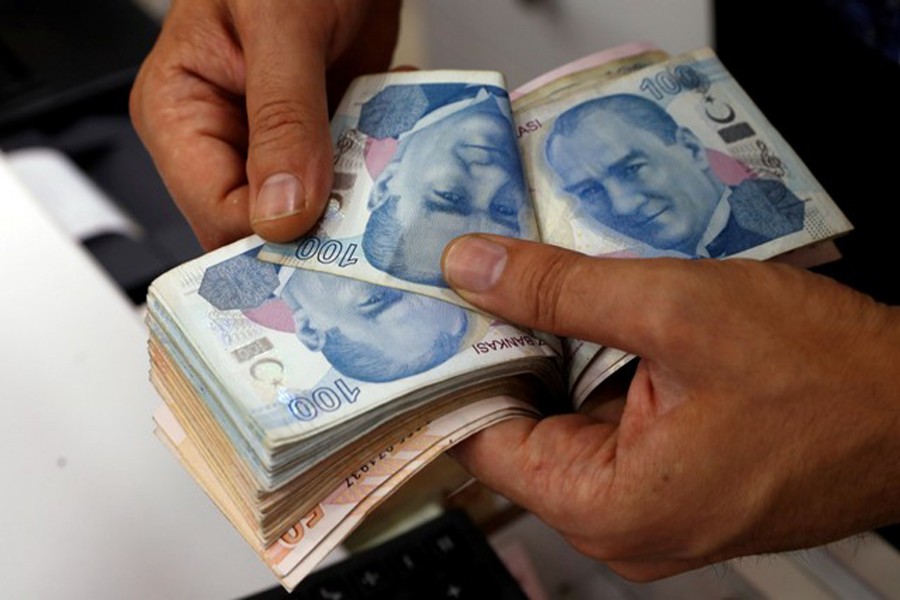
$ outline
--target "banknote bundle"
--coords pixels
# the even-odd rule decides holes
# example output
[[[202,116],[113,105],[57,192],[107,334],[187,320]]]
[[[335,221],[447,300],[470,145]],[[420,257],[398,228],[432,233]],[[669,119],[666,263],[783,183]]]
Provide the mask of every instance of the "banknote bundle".
[[[447,447],[471,431],[507,417],[536,413],[530,398],[535,394],[558,395],[560,383],[557,352],[532,334],[439,300],[333,275],[262,263],[255,258],[262,241],[250,237],[181,267],[154,283],[147,298],[152,379],[165,401],[156,416],[159,434],[178,454],[233,523],[288,586],[311,569],[310,554],[324,556],[341,538],[324,539],[335,527],[358,523],[360,512],[390,492]]]
[[[807,266],[833,258],[831,239],[850,230],[851,224],[708,48],[673,58],[649,44],[630,44],[578,60],[509,92],[500,73],[481,71],[422,71],[366,76],[355,80],[333,118],[334,185],[325,214],[314,229],[291,244],[269,244],[251,236],[175,269],[153,282],[148,297],[151,377],[164,401],[155,416],[158,433],[286,588],[291,589],[377,505],[440,453],[470,434],[508,418],[575,410],[632,356],[615,348],[523,330],[480,312],[456,295],[441,277],[440,258],[446,243],[464,233],[485,232],[554,244],[595,256],[776,259]]]

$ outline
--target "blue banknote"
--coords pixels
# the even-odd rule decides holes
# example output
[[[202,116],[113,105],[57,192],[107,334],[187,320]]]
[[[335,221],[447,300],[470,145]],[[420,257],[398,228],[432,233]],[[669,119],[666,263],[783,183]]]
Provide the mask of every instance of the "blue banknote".
[[[677,57],[613,80],[597,83],[587,80],[548,102],[532,104],[516,112],[517,123],[539,122],[541,127],[525,132],[519,139],[523,160],[535,201],[543,240],[594,255],[645,257],[664,256],[721,258],[735,256],[765,259],[847,232],[852,226],[797,156],[708,48]]]
[[[309,269],[336,273],[362,280],[458,303],[463,302],[447,288],[440,270],[440,257],[448,241],[465,233],[482,232],[534,240],[539,239],[518,150],[508,96],[499,73],[453,72],[401,73],[361,78],[354,83],[331,124],[336,149],[334,189],[328,211],[314,232],[288,245],[267,244],[260,254],[261,259]]]
[[[550,345],[519,329],[445,301],[352,278],[264,262],[255,258],[263,241],[250,237],[177,268],[153,282],[148,299],[152,334],[180,368],[264,489],[271,489],[300,472],[318,458],[321,443],[331,447],[354,438],[413,407],[487,381],[534,370],[548,374],[548,387],[558,376],[557,353]]]

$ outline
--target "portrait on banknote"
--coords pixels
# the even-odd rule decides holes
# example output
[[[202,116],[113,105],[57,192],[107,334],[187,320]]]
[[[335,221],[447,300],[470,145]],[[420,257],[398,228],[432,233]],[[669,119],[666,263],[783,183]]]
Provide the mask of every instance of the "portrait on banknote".
[[[382,383],[409,377],[437,367],[460,352],[464,341],[476,329],[482,329],[465,309],[436,299],[341,276],[262,263],[253,258],[252,251],[222,262],[208,274],[198,293],[214,307],[220,310],[239,310],[248,323],[274,330],[291,332],[307,351],[320,354],[340,374],[361,381]],[[232,327],[242,326],[231,319]]]
[[[737,253],[800,230],[804,224],[804,203],[779,180],[747,176],[737,183],[727,183],[719,176],[701,139],[652,100],[633,94],[615,94],[586,100],[561,113],[554,123],[544,143],[544,157],[560,193],[574,202],[576,213],[585,220],[650,247],[652,252],[697,257],[723,257]]]
[[[334,143],[334,182],[328,207],[316,227],[291,244],[267,243],[259,255],[262,260],[345,276],[429,296],[470,308],[444,281],[440,265],[443,250],[451,240],[466,233],[481,232],[537,241],[540,237],[520,155],[509,97],[502,76],[496,73],[448,71],[425,75],[414,73],[391,73],[389,77],[377,75],[357,79],[348,98],[338,109],[331,126]],[[448,84],[448,77],[462,79]]]
[[[464,233],[483,232],[516,237],[531,229],[526,189],[505,91],[491,86],[454,84],[422,84],[411,86],[392,86],[384,89],[363,106],[359,124],[360,131],[373,137],[396,136],[397,144],[393,154],[375,179],[368,199],[369,217],[362,240],[362,247],[369,262],[378,269],[406,281],[446,287],[440,271],[440,255],[447,242]],[[378,108],[386,104],[406,116],[403,121]],[[408,100],[409,107],[397,102],[397,96]],[[414,120],[408,116],[411,112],[419,117]]]
[[[378,382],[392,381],[420,373],[438,366],[458,353],[469,328],[469,319],[466,310],[458,306],[421,295],[344,277],[299,269],[292,272],[280,295],[293,313],[297,337],[309,351],[321,352],[338,372],[361,381]]]

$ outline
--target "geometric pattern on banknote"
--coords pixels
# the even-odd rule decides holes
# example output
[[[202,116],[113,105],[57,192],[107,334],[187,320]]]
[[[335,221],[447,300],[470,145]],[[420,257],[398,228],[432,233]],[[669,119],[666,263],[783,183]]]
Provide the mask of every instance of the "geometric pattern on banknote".
[[[210,326],[224,348],[229,349],[246,344],[259,338],[264,334],[263,330],[255,323],[246,318],[242,313],[235,311],[210,311],[208,317]]]
[[[221,310],[254,308],[258,306],[278,287],[279,281],[275,266],[261,262],[249,256],[242,255],[208,268],[203,278],[198,294],[215,307]]]
[[[385,87],[364,103],[360,114],[357,129],[373,138],[396,138],[414,128],[425,115],[439,108],[467,98],[475,98],[483,87],[462,82],[445,82],[420,85],[390,85]],[[508,96],[505,90],[497,88],[491,92],[504,96]]]
[[[377,138],[395,137],[412,128],[428,109],[430,104],[423,87],[418,86],[388,86],[376,94],[364,105],[360,115],[358,129],[368,135]]]
[[[806,218],[806,229],[815,237],[819,239],[827,239],[843,232],[835,228],[831,220],[828,219],[817,206],[810,206],[807,211]]]

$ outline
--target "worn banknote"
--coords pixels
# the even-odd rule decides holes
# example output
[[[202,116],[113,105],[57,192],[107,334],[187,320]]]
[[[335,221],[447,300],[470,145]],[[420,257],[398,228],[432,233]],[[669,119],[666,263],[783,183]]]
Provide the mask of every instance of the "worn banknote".
[[[514,113],[525,109],[532,105],[550,102],[557,97],[564,96],[583,85],[585,81],[590,81],[595,85],[623,76],[656,63],[664,62],[670,55],[650,44],[642,43],[634,43],[624,45],[587,56],[552,71],[537,78],[510,92]],[[516,133],[520,136],[525,132],[518,123]]]
[[[738,256],[765,259],[847,232],[852,227],[822,187],[709,49],[678,56],[615,79],[596,83],[587,79],[564,94],[515,112],[517,125],[525,130],[519,139],[524,167],[533,196],[542,240],[593,255],[644,257],[673,256],[694,258]]]
[[[589,71],[599,66],[605,66],[605,72],[614,76],[636,69],[628,67],[630,63],[621,61],[630,61],[636,57],[658,54],[660,59],[668,58],[668,54],[661,50],[654,44],[647,42],[632,42],[597,52],[580,58],[544,73],[520,86],[510,92],[510,98],[513,102],[514,110],[530,93],[540,90],[544,94],[553,93],[562,88],[560,83],[565,81],[570,75],[581,72]],[[656,60],[640,59],[637,69],[650,64]],[[590,77],[598,79],[604,78],[602,74],[593,73]]]
[[[272,544],[261,545],[254,533],[254,524],[247,521],[242,510],[229,496],[211,465],[202,456],[197,441],[188,436],[180,423],[166,406],[162,405],[154,415],[158,436],[172,451],[287,589],[292,590],[325,556],[339,545],[360,522],[384,500],[440,454],[470,435],[503,420],[523,416],[537,417],[534,406],[511,397],[498,396],[469,404],[412,430],[401,432],[397,438],[340,475],[338,484],[313,500],[313,508]]]
[[[412,408],[485,381],[529,373],[551,378],[558,373],[557,355],[549,345],[515,327],[436,299],[351,278],[275,265],[255,259],[262,241],[252,236],[181,266],[153,282],[148,298],[149,320],[154,340],[172,357],[256,475],[262,489],[271,489],[320,459],[324,448],[330,452]]]
[[[267,244],[259,255],[262,259],[307,269],[334,273],[467,306],[444,282],[439,263],[444,247],[454,238],[465,233],[484,232],[538,241],[538,234],[517,145],[509,98],[502,75],[489,72],[434,71],[384,74],[359,78],[351,86],[331,122],[335,148],[334,187],[328,207],[317,228],[291,245]]]

